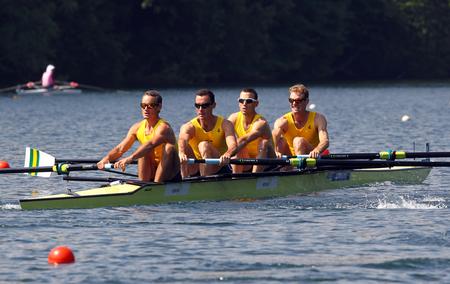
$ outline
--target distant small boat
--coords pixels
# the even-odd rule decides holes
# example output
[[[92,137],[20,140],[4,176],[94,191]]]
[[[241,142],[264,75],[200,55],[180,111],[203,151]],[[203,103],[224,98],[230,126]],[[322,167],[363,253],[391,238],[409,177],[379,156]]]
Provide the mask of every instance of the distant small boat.
[[[82,89],[68,85],[60,85],[51,88],[37,87],[32,88],[22,87],[16,89],[16,93],[19,95],[29,95],[36,94],[49,95],[70,94],[78,94],[82,93]]]

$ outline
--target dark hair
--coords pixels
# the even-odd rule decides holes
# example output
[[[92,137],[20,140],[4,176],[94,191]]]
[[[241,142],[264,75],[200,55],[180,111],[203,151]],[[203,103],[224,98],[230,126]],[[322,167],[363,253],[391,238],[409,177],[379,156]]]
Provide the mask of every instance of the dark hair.
[[[149,96],[158,98],[157,99],[157,103],[160,104],[162,103],[162,98],[159,92],[155,90],[148,90],[144,92],[144,96]]]
[[[258,95],[256,91],[257,90],[255,90],[252,88],[245,88],[240,91],[242,92],[252,93],[253,94],[255,99],[258,100]]]
[[[213,92],[211,90],[207,89],[201,89],[197,91],[195,95],[198,96],[208,96],[210,100],[210,103],[215,103],[215,96]]]
[[[289,88],[289,92],[291,93],[291,92],[300,94],[304,94],[305,98],[308,98],[309,96],[309,92],[307,88],[302,84],[297,84]]]

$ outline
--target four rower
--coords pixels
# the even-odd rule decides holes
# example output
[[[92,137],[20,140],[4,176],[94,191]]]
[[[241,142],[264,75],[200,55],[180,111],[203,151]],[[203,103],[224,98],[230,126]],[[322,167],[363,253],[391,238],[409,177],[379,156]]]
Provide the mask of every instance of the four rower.
[[[177,151],[175,134],[170,125],[159,116],[162,106],[162,98],[157,91],[146,91],[142,98],[141,105],[143,120],[134,124],[130,129],[126,137],[115,147],[97,164],[99,169],[103,169],[106,164],[119,158],[130,149],[137,139],[142,145],[129,156],[120,160],[114,164],[114,168],[121,168],[124,172],[126,165],[138,159],[138,175],[141,180],[158,182],[177,181],[190,176],[205,176],[213,174],[231,173],[230,164],[230,158],[271,158],[307,154],[311,157],[316,158],[329,147],[326,117],[320,113],[307,111],[307,107],[309,100],[309,93],[305,85],[293,85],[289,90],[289,101],[292,110],[276,120],[273,131],[265,118],[256,112],[256,108],[259,104],[257,92],[253,89],[249,88],[242,90],[238,99],[239,107],[239,112],[233,113],[226,120],[223,116],[212,114],[216,105],[214,93],[207,89],[202,89],[196,92],[194,104],[197,116],[180,127]],[[244,166],[232,165],[233,174],[245,171],[260,172],[268,169],[264,165]],[[209,159],[218,158],[220,164],[198,163],[190,163],[189,159]]]
[[[130,149],[134,142],[138,140],[142,145],[128,157],[122,159],[114,164],[114,168],[120,168],[124,171],[127,164],[130,164],[133,160],[138,160],[138,178],[144,181],[164,182],[167,181],[177,181],[181,180],[179,159],[177,154],[176,143],[176,138],[174,132],[169,124],[159,116],[162,106],[162,98],[157,91],[151,90],[145,92],[140,103],[140,107],[142,112],[143,120],[134,124],[129,130],[127,136],[116,146],[97,164],[99,169],[104,168],[104,165],[119,158]]]
[[[230,157],[235,154],[237,145],[234,129],[232,123],[221,116],[214,115],[213,111],[216,106],[215,97],[212,91],[203,88],[196,93],[194,105],[196,109],[197,116],[182,126],[180,130],[178,143],[179,147],[179,156],[181,163],[181,171],[183,178],[191,176],[199,175],[203,176],[218,173],[230,173],[229,163]],[[188,164],[188,158],[204,159],[209,158],[220,158],[220,165],[200,164]]]
[[[228,120],[232,122],[238,139],[238,146],[236,150],[237,153],[236,158],[276,158],[269,124],[265,118],[256,112],[256,108],[259,104],[257,92],[254,89],[248,88],[242,90],[238,99],[239,107],[240,111],[232,114],[229,116]],[[268,166],[260,165],[249,166],[232,165],[234,173],[239,173],[244,171],[261,172]]]
[[[289,156],[307,154],[312,158],[316,158],[329,147],[329,141],[327,127],[327,121],[324,115],[316,112],[307,111],[307,106],[309,102],[309,91],[304,85],[298,84],[289,88],[289,103],[292,110],[276,120],[273,131],[273,140],[275,144],[277,156],[280,157],[283,155]]]

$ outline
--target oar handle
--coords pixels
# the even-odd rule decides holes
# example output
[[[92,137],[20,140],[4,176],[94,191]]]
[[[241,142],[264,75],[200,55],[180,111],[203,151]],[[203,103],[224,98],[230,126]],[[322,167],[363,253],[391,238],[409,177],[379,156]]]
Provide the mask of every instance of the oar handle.
[[[305,158],[309,158],[309,155],[308,154],[305,154],[301,155],[297,155],[291,156],[283,155],[280,157],[284,159],[299,158],[297,159]]]
[[[205,164],[216,165],[220,164],[220,159],[216,158],[212,158],[200,159],[189,158],[188,160],[188,164],[194,164],[201,163]]]
[[[59,166],[61,169],[61,173],[59,170],[55,171],[59,173],[57,174],[73,171],[81,171],[98,170],[98,168],[97,164],[83,165],[85,164],[78,164],[74,165],[70,164],[59,164],[54,166],[58,167],[57,168],[57,170]],[[104,165],[104,169],[110,169],[114,168],[114,165],[110,163]]]

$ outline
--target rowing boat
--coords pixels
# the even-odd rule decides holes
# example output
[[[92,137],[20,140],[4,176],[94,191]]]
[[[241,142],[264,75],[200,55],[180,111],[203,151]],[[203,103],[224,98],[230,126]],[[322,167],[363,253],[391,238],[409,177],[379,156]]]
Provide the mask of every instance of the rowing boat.
[[[276,172],[245,174],[237,174],[221,175],[187,179],[181,182],[167,183],[146,183],[129,181],[124,183],[115,182],[103,187],[60,194],[29,198],[20,200],[21,207],[26,210],[37,209],[67,209],[146,205],[193,201],[252,200],[311,193],[326,190],[361,186],[384,182],[390,182],[408,184],[415,184],[422,183],[430,173],[431,167],[422,167],[403,167],[354,169],[318,170],[299,170],[287,172]]]
[[[35,88],[17,88],[15,92],[19,95],[51,95],[72,94],[78,94],[82,93],[82,90],[78,88],[74,88],[70,86],[59,86],[55,88],[41,88],[43,87]]]

